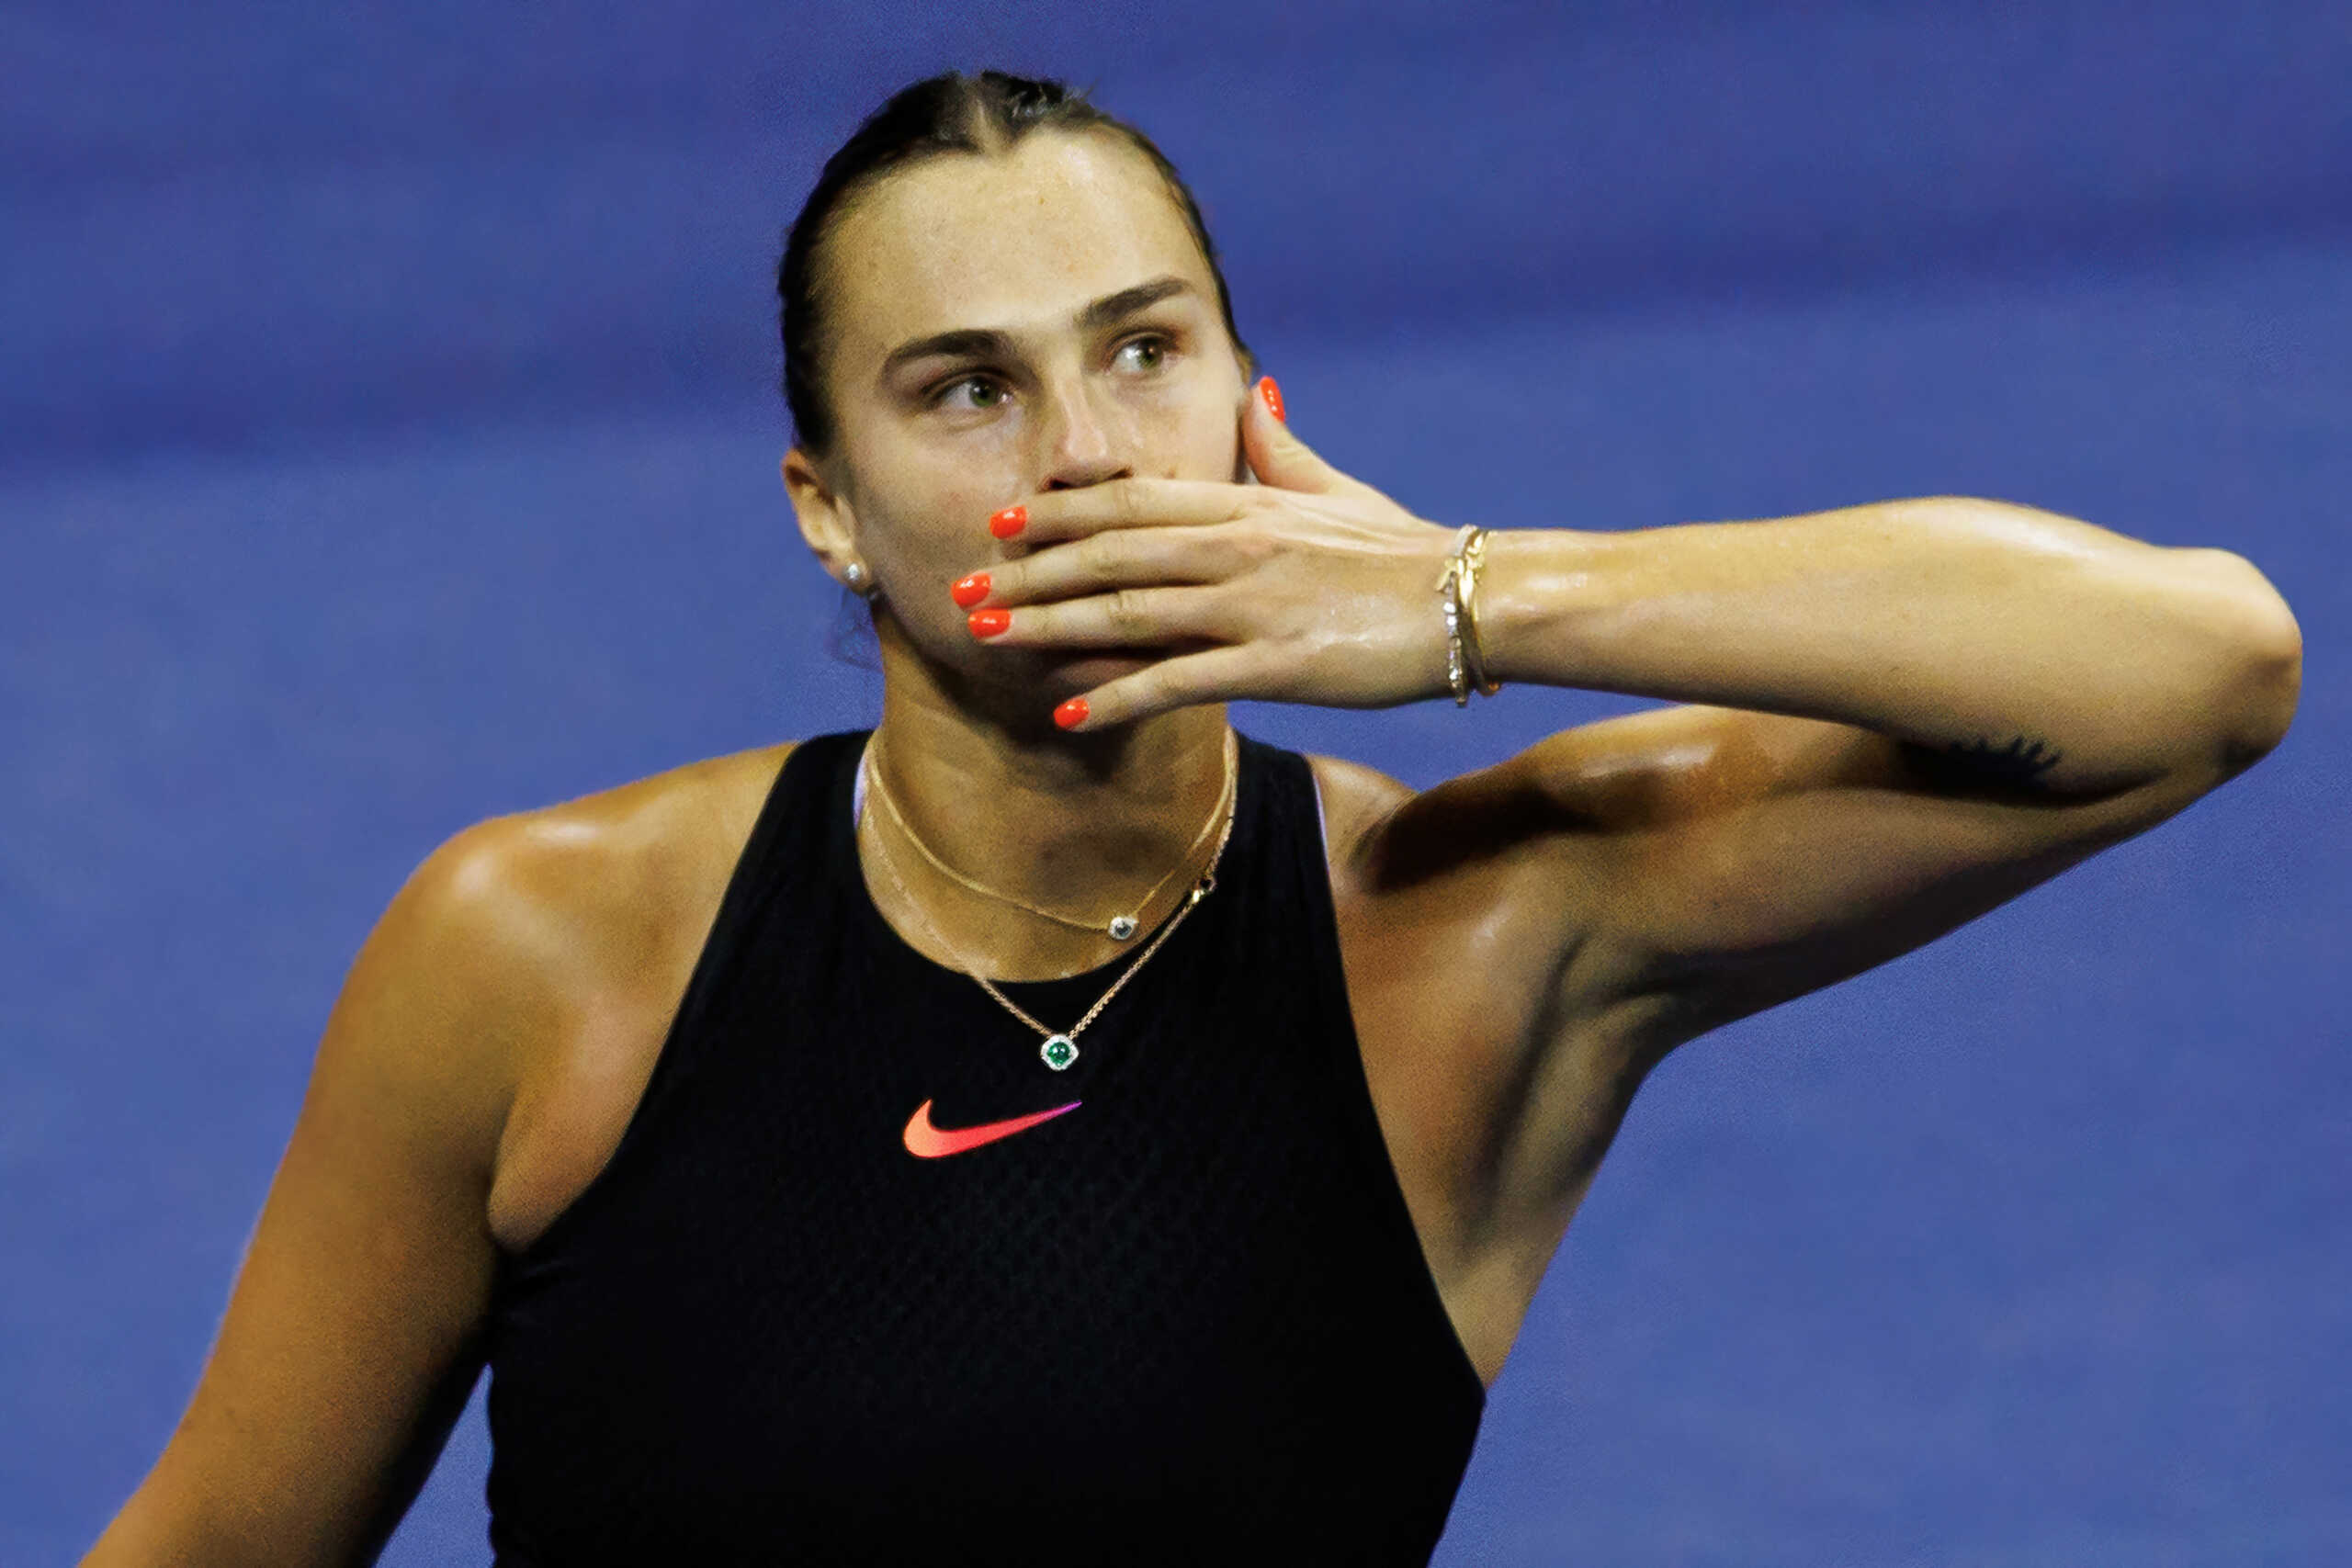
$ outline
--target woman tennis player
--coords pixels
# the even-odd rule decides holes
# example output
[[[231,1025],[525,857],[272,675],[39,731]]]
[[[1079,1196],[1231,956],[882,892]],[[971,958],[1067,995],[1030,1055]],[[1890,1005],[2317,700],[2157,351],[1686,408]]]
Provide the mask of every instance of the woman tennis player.
[[[1680,1042],[1895,957],[2178,811],[2271,750],[2297,705],[2301,637],[2282,599],[2245,559],[2220,549],[2160,547],[2016,504],[1939,497],[1765,521],[1614,531],[1483,530],[1435,494],[1409,510],[1317,459],[1251,365],[1196,205],[1149,141],[1055,85],[991,73],[926,80],[896,96],[832,158],[793,230],[778,276],[793,445],[782,478],[814,557],[870,603],[885,679],[879,728],[720,758],[459,833],[403,886],[354,964],[212,1354],[183,1423],[88,1561],[98,1565],[365,1562],[406,1507],[479,1373],[490,1371],[492,1540],[500,1563],[1422,1563],[1430,1554],[1530,1300],[1644,1076]],[[1512,682],[1642,694],[1667,705],[1561,733],[1505,762],[1419,794],[1363,767],[1237,738],[1222,705],[1234,698],[1356,707],[1478,700]]]

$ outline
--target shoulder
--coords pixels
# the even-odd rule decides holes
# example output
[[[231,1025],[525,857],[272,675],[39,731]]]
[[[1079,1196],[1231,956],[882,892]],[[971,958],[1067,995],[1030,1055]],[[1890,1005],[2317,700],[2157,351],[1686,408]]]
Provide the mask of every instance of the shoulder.
[[[1321,795],[1329,857],[1337,895],[1381,903],[1408,895],[1422,919],[1430,915],[1426,895],[1451,883],[1469,884],[1484,897],[1497,893],[1533,863],[1530,852],[1547,838],[1522,760],[1518,758],[1419,790],[1364,764],[1316,754],[1308,759]]]
[[[469,938],[484,940],[514,957],[555,958],[565,942],[629,941],[637,926],[662,919],[679,897],[691,897],[718,865],[730,870],[793,744],[789,742],[698,761],[565,802],[482,820],[450,838],[427,858],[401,892],[429,923]]]
[[[1412,993],[1428,975],[1450,976],[1442,990],[1459,1000],[1478,990],[1458,977],[1475,972],[1500,990],[1480,996],[1479,1011],[1489,1022],[1547,1009],[1554,1019],[1581,1018],[1603,1008],[1625,987],[1624,955],[1605,937],[1609,866],[1594,846],[1609,835],[1598,829],[1589,809],[1564,805],[1525,753],[1419,790],[1363,764],[1320,756],[1309,758],[1325,801],[1328,851],[1335,909],[1360,1008],[1389,1008],[1388,992]],[[1600,780],[1600,794],[1623,781]]]
[[[1416,796],[1411,787],[1365,764],[1321,754],[1309,754],[1306,759],[1319,792],[1328,856],[1334,872],[1336,883],[1351,870],[1360,867],[1382,829]]]
[[[506,1247],[526,1245],[604,1164],[640,1094],[736,864],[792,743],[700,761],[571,801],[486,820],[459,832],[432,852],[400,893],[372,944],[386,942],[395,989],[413,998],[379,1010],[384,1045],[412,1057],[401,1071],[469,1129],[469,1158],[485,1180],[488,1228]]]
[[[662,967],[662,956],[706,925],[790,745],[786,743],[699,761],[572,800],[487,819],[453,835],[424,859],[397,894],[356,964],[345,1002],[373,1003],[400,1016],[405,1040],[459,1043],[475,1056],[468,1077],[514,1086],[529,1076],[550,1042],[594,1015],[634,1007]]]

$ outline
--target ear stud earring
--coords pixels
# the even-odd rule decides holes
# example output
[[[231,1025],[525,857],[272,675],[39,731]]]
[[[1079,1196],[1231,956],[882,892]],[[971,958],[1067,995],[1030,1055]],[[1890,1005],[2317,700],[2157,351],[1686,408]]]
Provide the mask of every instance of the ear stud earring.
[[[843,578],[846,584],[851,590],[863,597],[871,598],[876,590],[866,568],[862,563],[852,561],[843,568]]]

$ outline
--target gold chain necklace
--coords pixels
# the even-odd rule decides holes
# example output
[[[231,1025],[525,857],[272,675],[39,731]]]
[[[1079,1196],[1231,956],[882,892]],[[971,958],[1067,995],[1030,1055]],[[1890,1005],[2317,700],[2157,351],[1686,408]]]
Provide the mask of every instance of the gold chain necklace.
[[[882,834],[875,834],[876,851],[888,881],[928,935],[952,960],[955,967],[978,983],[1002,1009],[1042,1037],[1039,1054],[1047,1068],[1063,1072],[1079,1058],[1078,1037],[1171,936],[1195,906],[1216,888],[1216,872],[1233,831],[1238,778],[1236,733],[1228,727],[1225,740],[1225,782],[1212,823],[1221,818],[1223,826],[1206,867],[1183,901],[1157,934],[1076,1023],[1065,1032],[1056,1032],[1019,1007],[950,943],[907,889]],[[873,766],[871,744],[859,765],[876,794],[882,795],[878,770]]]
[[[870,785],[899,832],[934,870],[970,892],[1064,926],[1125,942],[1140,930],[1140,918],[1180,872],[1191,863],[1224,813],[1227,795],[1232,790],[1236,762],[1235,749],[1229,742],[1225,752],[1225,774],[1217,802],[1176,864],[1137,900],[1131,912],[1118,914],[1108,920],[1076,919],[1027,902],[985,886],[946,863],[911,829],[891,794],[879,760],[881,742],[878,728],[871,744],[876,758],[865,770]]]

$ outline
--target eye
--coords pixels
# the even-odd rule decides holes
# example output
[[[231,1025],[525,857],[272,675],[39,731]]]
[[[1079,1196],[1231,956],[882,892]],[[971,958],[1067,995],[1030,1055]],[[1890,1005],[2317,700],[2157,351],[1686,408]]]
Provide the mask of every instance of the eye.
[[[1136,373],[1149,373],[1161,367],[1168,357],[1170,347],[1167,338],[1153,335],[1133,339],[1120,345],[1114,356],[1114,364],[1122,370]]]
[[[929,400],[933,407],[956,410],[983,411],[1000,407],[1006,399],[1007,389],[994,378],[981,375],[967,375],[942,385],[932,393]]]

